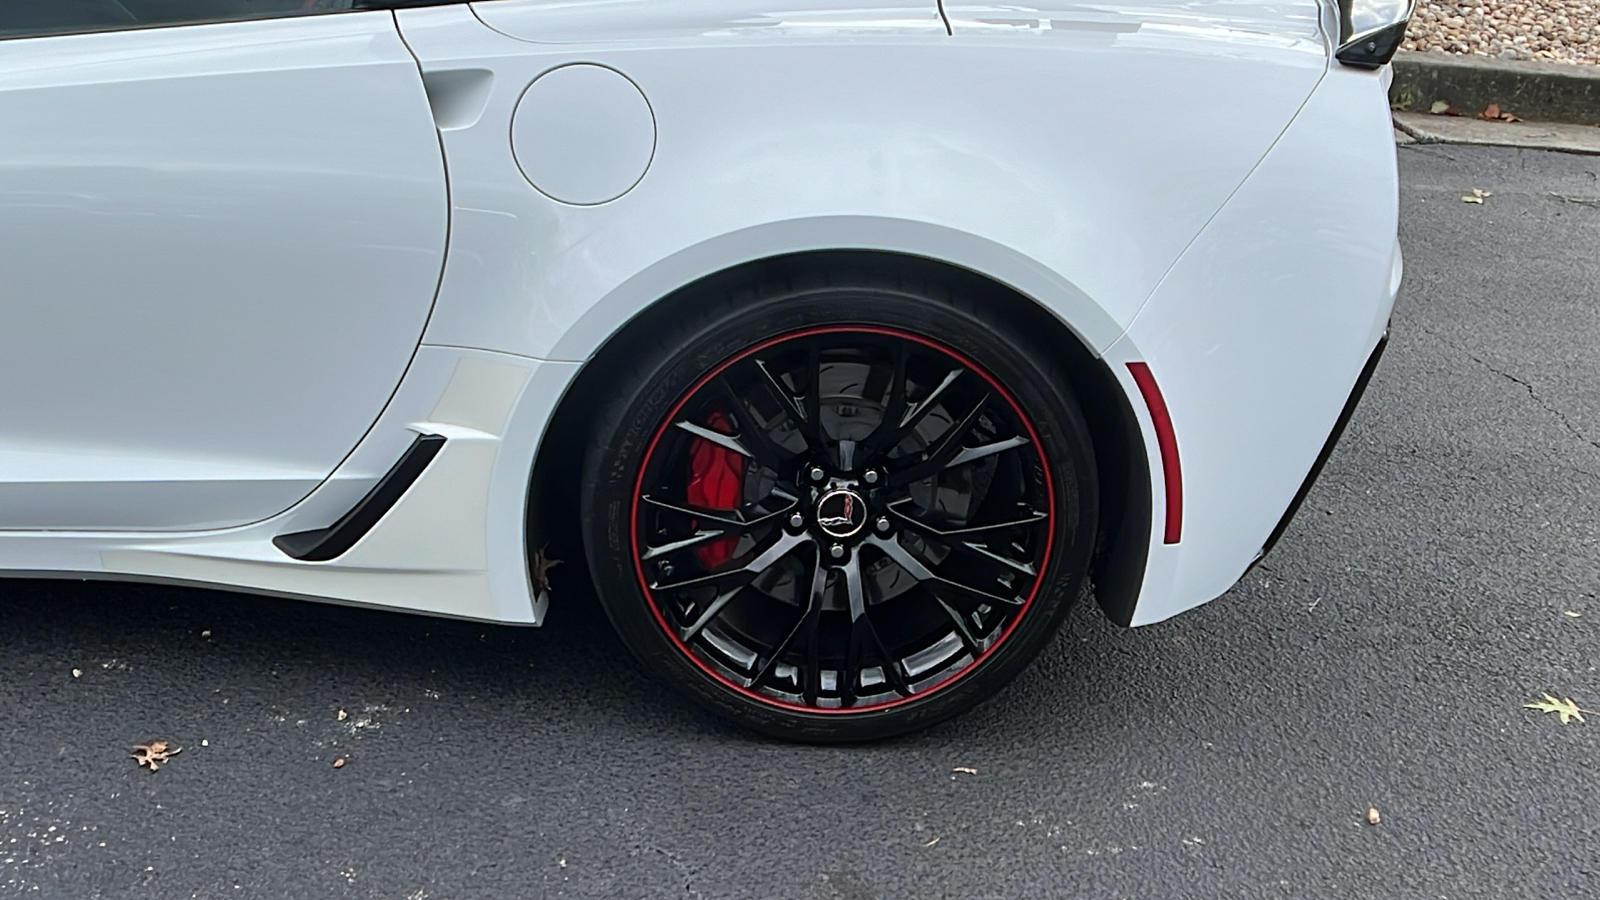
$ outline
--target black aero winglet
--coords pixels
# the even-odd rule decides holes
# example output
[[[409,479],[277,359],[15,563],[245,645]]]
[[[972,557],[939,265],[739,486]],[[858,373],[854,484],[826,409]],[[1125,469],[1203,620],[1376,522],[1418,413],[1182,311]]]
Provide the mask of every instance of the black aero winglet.
[[[447,440],[442,435],[420,434],[396,463],[362,499],[336,522],[326,528],[280,535],[273,539],[273,543],[288,556],[305,561],[326,561],[336,558],[348,550],[375,525],[388,510],[392,508],[432,461]]]

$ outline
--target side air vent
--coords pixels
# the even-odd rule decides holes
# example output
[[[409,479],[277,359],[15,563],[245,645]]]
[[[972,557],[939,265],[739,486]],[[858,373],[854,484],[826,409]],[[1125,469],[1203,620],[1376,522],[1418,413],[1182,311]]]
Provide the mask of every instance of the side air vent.
[[[427,467],[443,446],[446,440],[442,435],[423,434],[418,436],[397,462],[361,500],[338,520],[327,528],[281,535],[273,539],[273,543],[288,556],[305,561],[326,561],[336,558],[348,550],[375,525],[388,510],[393,507]]]

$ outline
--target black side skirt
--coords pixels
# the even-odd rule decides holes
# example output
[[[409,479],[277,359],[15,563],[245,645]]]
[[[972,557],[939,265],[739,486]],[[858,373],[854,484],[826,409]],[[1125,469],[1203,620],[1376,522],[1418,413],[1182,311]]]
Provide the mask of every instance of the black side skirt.
[[[338,520],[327,528],[281,535],[274,538],[273,543],[288,556],[305,561],[326,561],[336,558],[348,550],[376,524],[388,510],[392,508],[432,461],[447,440],[441,435],[423,434],[418,436],[391,469],[359,502]]]
[[[1375,371],[1388,342],[1387,330],[1369,358],[1326,442],[1300,488],[1277,525],[1271,533],[1257,557],[1257,562],[1271,550],[1281,537],[1298,511],[1332,453],[1354,413]]]

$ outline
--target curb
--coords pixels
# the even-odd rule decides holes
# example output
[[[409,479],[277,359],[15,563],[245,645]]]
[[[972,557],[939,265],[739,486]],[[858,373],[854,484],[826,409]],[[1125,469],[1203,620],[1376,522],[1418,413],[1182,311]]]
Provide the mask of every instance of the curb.
[[[1447,101],[1469,117],[1493,104],[1525,120],[1589,125],[1600,124],[1600,66],[1536,61],[1511,61],[1454,53],[1402,51],[1393,60],[1394,77],[1389,91],[1393,110],[1427,112],[1434,101]]]
[[[1465,117],[1454,117],[1412,112],[1394,112],[1393,117],[1397,142],[1403,144],[1456,144],[1513,147],[1591,155],[1600,155],[1600,128],[1568,123],[1483,121]]]

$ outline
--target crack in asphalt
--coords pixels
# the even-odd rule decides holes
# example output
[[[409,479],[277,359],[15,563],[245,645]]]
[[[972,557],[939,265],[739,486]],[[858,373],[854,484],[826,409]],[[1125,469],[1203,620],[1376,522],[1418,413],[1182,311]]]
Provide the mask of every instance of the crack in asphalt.
[[[1503,371],[1486,361],[1464,350],[1468,357],[1493,373],[1523,387],[1538,406],[1555,417],[1572,435],[1595,449],[1600,450],[1600,442],[1590,438],[1574,425],[1570,421],[1563,412],[1540,397],[1532,384],[1508,372]]]
[[[672,852],[648,843],[643,845],[646,850],[660,854],[666,858],[683,880],[683,888],[685,895],[700,900],[704,900],[704,895],[693,886],[693,871],[689,865]]]
[[[1435,338],[1446,346],[1458,351],[1490,372],[1522,387],[1537,406],[1554,417],[1567,431],[1580,441],[1595,449],[1600,450],[1600,442],[1587,436],[1569,420],[1565,413],[1541,397],[1531,383],[1509,372],[1504,371],[1463,347],[1456,344],[1437,332],[1424,326],[1413,325],[1419,330]],[[1576,470],[1590,475],[1594,474],[1581,470]]]

